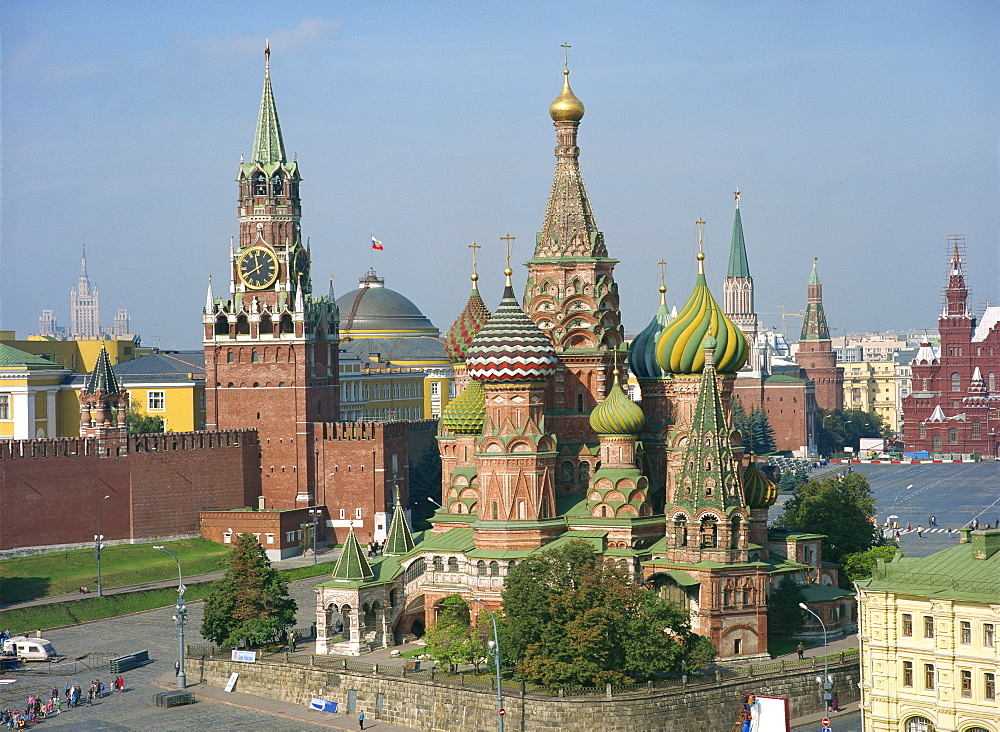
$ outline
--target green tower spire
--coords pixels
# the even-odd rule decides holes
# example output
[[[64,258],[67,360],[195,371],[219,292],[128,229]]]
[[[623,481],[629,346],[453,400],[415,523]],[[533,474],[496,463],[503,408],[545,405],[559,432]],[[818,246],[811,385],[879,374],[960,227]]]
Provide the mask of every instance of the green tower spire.
[[[743,506],[740,479],[730,446],[730,430],[727,424],[714,363],[715,338],[709,336],[704,339],[705,366],[702,372],[697,399],[684,458],[684,464],[678,476],[678,485],[674,504],[688,510],[693,515],[706,508],[714,508],[724,515]]]
[[[122,390],[110,363],[109,355],[102,344],[94,369],[89,376],[84,390],[86,394],[94,394],[101,390],[107,394],[119,394]]]
[[[809,279],[807,305],[799,341],[831,341],[830,334],[822,299],[822,286],[818,277],[817,266],[817,259],[814,258],[812,270]]]
[[[405,517],[405,513],[400,501],[399,487],[397,483],[395,487],[395,505],[389,531],[383,551],[385,556],[400,556],[406,554],[414,548],[414,541]]]
[[[251,161],[267,165],[286,162],[285,151],[271,85],[269,73],[269,59],[270,53],[269,42],[265,42],[265,80]]]
[[[373,579],[375,575],[365,557],[354,531],[352,522],[341,554],[333,570],[333,580],[344,582],[355,582]]]
[[[731,277],[750,278],[750,274],[746,250],[738,198],[737,198],[732,237],[729,263],[728,268],[727,277]]]

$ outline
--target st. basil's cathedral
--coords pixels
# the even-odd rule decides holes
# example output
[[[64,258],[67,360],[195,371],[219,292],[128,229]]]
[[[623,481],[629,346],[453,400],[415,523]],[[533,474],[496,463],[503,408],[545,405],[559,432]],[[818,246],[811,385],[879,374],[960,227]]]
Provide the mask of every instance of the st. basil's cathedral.
[[[707,284],[700,220],[696,283],[686,304],[671,318],[661,284],[659,311],[629,346],[625,342],[612,258],[597,224],[580,172],[578,134],[585,107],[571,89],[567,67],[561,92],[548,109],[556,130],[555,176],[520,303],[515,293],[508,249],[504,294],[492,313],[480,297],[474,260],[469,301],[444,339],[454,366],[457,397],[447,404],[436,436],[442,463],[442,502],[427,532],[411,534],[403,510],[394,511],[383,556],[368,559],[352,528],[331,579],[317,586],[318,653],[356,654],[396,643],[433,625],[440,601],[455,593],[499,608],[506,573],[528,554],[574,540],[586,541],[607,561],[616,563],[642,583],[691,611],[693,629],[715,643],[722,658],[764,656],[767,652],[767,596],[782,576],[804,584],[808,603],[838,631],[852,627],[849,593],[837,589],[837,568],[822,562],[821,536],[768,531],[768,510],[776,500],[776,488],[761,472],[729,420],[735,377],[752,355],[757,320],[746,313],[727,313],[715,300]],[[744,263],[737,276],[748,272],[741,228],[729,260]],[[641,387],[641,403],[630,400],[623,387],[630,369]]]

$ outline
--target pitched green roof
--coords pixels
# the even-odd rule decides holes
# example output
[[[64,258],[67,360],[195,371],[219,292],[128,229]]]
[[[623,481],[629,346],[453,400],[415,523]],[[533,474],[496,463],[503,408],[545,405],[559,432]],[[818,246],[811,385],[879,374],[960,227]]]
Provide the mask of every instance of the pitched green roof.
[[[94,394],[98,391],[102,391],[107,394],[117,394],[121,392],[120,384],[112,368],[108,354],[104,346],[102,344],[94,369],[89,376],[84,391],[88,394]]]
[[[341,554],[334,568],[332,575],[334,582],[354,582],[374,579],[375,575],[363,552],[355,534],[352,523]]]
[[[734,278],[750,278],[750,274],[744,239],[740,210],[737,208],[735,213],[731,247],[727,277]]]
[[[37,355],[29,353],[5,344],[0,343],[0,367],[7,366],[24,366],[28,368],[52,368],[61,369],[63,367],[56,363]]]
[[[855,595],[852,591],[842,589],[833,586],[814,584],[798,585],[807,603],[812,603],[832,600]]]
[[[353,580],[342,580],[336,579],[314,585],[318,587],[330,587],[354,589],[359,587],[383,584],[393,581],[402,573],[403,569],[398,557],[382,557],[374,560],[371,566],[372,575],[365,579]]]
[[[396,503],[389,531],[383,551],[384,555],[398,556],[405,555],[414,548],[414,541],[406,520],[406,516],[399,499],[399,490],[397,484],[396,491]]]

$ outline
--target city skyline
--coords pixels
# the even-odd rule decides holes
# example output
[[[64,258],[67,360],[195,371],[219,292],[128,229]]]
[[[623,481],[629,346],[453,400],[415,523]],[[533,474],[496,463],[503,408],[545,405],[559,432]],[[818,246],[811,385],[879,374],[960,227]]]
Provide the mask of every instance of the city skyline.
[[[545,3],[292,4],[280,20],[251,18],[232,2],[175,5],[43,2],[4,7],[3,234],[0,328],[35,333],[42,309],[59,309],[79,270],[79,249],[86,244],[91,277],[109,302],[121,303],[147,346],[197,348],[207,276],[226,282],[229,238],[237,234],[235,176],[241,154],[249,156],[263,79],[263,39],[270,38],[272,83],[289,158],[297,153],[303,176],[303,232],[311,239],[314,293],[325,294],[331,274],[338,296],[353,289],[370,264],[445,332],[468,296],[469,243],[479,242],[480,289],[491,310],[502,289],[503,234],[517,236],[512,261],[529,260],[551,186],[555,137],[547,111],[562,84],[563,43],[568,43],[572,88],[588,109],[580,128],[581,170],[616,269],[626,333],[636,334],[656,312],[659,259],[667,261],[668,301],[682,305],[693,287],[698,218],[704,219],[708,279],[721,302],[737,187],[761,322],[781,330],[781,308],[788,310],[788,336],[797,336],[813,256],[817,258],[832,335],[867,330],[934,330],[940,310],[949,234],[965,235],[971,301],[977,311],[998,295],[996,120],[997,10],[980,3],[887,3],[876,8],[803,3],[622,5]],[[526,270],[515,266],[515,286],[520,298]],[[386,249],[371,250],[373,234]]]

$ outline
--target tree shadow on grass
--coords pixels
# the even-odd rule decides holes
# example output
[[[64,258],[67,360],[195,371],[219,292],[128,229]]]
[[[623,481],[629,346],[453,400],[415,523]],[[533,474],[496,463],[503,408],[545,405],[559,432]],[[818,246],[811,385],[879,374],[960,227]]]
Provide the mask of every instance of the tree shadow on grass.
[[[8,578],[0,578],[0,606],[29,601],[48,596],[51,579],[46,577],[10,577]]]

